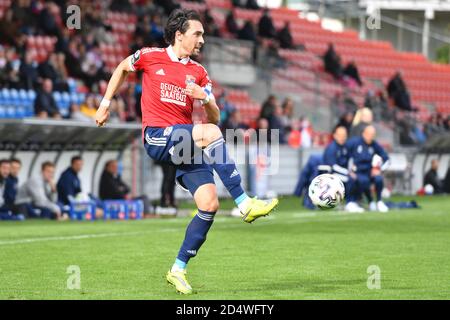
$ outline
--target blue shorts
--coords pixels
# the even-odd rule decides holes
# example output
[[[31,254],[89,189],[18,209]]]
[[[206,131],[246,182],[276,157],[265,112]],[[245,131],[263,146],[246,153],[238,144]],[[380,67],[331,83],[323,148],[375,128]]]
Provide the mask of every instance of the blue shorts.
[[[159,162],[167,162],[175,165],[177,169],[176,174],[176,179],[181,186],[188,189],[193,195],[198,187],[204,184],[210,183],[214,183],[213,168],[204,161],[203,152],[195,144],[192,137],[193,124],[178,124],[166,128],[154,127],[147,127],[144,131],[144,146],[148,155],[153,159]],[[186,157],[187,161],[180,163],[178,158],[175,162],[174,155],[183,154],[178,150],[186,150],[190,152],[191,157]]]

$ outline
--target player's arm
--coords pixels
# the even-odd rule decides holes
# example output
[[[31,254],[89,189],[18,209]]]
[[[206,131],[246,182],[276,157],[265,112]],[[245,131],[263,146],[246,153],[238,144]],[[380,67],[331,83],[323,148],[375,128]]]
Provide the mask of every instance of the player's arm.
[[[101,127],[105,124],[109,116],[109,107],[112,99],[119,89],[127,77],[129,73],[133,71],[132,68],[131,60],[133,56],[129,56],[122,61],[116,68],[113,73],[110,79],[104,96],[96,113],[95,119],[97,126]]]
[[[382,159],[382,165],[380,166],[380,170],[383,171],[384,171],[389,168],[390,164],[390,160],[388,155],[382,146],[380,145],[376,142],[374,142],[374,145],[375,153],[379,155]]]
[[[201,100],[205,110],[207,117],[209,123],[218,124],[220,120],[220,110],[217,104],[213,94],[211,92],[211,86],[200,87],[200,86],[194,83],[189,83],[186,88],[186,94],[192,98],[195,99]]]

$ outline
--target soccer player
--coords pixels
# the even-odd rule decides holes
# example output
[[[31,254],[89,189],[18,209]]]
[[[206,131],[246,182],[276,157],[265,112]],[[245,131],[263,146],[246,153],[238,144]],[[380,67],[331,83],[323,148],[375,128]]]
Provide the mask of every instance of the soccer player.
[[[362,132],[361,136],[350,139],[347,144],[350,158],[353,160],[353,165],[351,166],[352,174],[356,174],[355,184],[353,196],[355,198],[348,200],[355,201],[360,197],[363,192],[369,200],[369,207],[371,211],[387,212],[389,210],[382,200],[381,195],[383,188],[383,182],[382,171],[386,170],[390,164],[388,155],[380,145],[375,141],[376,131],[375,127],[369,124]],[[377,202],[374,202],[370,191],[371,184],[375,184],[376,196]],[[374,164],[374,158],[381,158],[380,164]]]
[[[167,281],[175,286],[177,291],[184,294],[192,294],[192,288],[186,278],[186,267],[189,260],[195,256],[205,240],[219,206],[216,188],[213,177],[214,169],[236,203],[241,212],[244,221],[250,223],[256,219],[269,214],[278,205],[278,199],[264,201],[249,197],[241,186],[241,177],[233,160],[229,158],[225,142],[218,126],[219,118],[219,110],[212,92],[212,84],[204,67],[190,58],[199,54],[204,42],[203,36],[204,31],[199,14],[193,10],[177,9],[170,14],[165,30],[164,37],[169,46],[165,48],[144,48],[123,60],[115,70],[110,80],[104,97],[96,114],[96,122],[98,126],[103,126],[108,118],[110,101],[123,83],[128,73],[143,70],[143,89],[141,101],[143,117],[142,122],[145,149],[150,157],[157,161],[174,163],[177,167],[177,182],[183,187],[187,188],[193,196],[199,211],[187,227],[185,238],[174,264],[166,276]],[[209,122],[205,124],[192,124],[193,100],[201,100]]]
[[[348,135],[346,127],[337,125],[333,132],[333,141],[325,148],[323,159],[324,165],[328,165],[330,167],[330,171],[341,179],[345,186],[346,192],[346,210],[350,212],[362,212],[365,210],[358,205],[353,196],[354,188],[354,179],[348,169],[349,159],[349,152],[346,144]]]

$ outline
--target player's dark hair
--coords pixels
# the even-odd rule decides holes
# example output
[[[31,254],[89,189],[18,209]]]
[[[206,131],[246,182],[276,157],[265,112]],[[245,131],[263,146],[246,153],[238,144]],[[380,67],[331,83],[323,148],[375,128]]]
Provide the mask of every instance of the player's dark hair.
[[[344,126],[339,124],[337,125],[333,128],[332,134],[335,134],[337,130],[337,129],[342,128],[344,128],[347,132],[347,128]]]
[[[76,155],[78,156],[73,156],[71,159],[71,165],[75,164],[73,163],[75,162],[83,159],[81,158],[83,157]]]
[[[12,163],[17,163],[21,164],[21,160],[17,158],[11,158],[9,161]]]
[[[49,161],[46,161],[42,163],[41,167],[41,171],[43,171],[48,167],[55,167],[55,164]]]
[[[10,160],[8,159],[0,159],[0,165],[3,165],[5,163],[10,163]]]
[[[167,44],[174,45],[175,41],[175,35],[178,30],[183,34],[188,30],[189,26],[189,20],[195,20],[201,22],[201,18],[199,14],[193,10],[181,9],[177,9],[172,11],[168,19],[164,32],[164,39]]]

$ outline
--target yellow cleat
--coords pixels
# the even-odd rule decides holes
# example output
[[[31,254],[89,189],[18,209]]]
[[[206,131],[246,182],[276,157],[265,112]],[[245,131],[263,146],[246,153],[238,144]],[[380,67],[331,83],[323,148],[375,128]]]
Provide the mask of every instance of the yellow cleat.
[[[168,271],[167,275],[166,276],[167,282],[173,285],[174,285],[177,291],[178,292],[182,294],[191,294],[192,292],[192,288],[189,284],[186,278],[186,271]]]
[[[250,199],[250,202],[247,209],[245,213],[241,212],[243,216],[243,220],[248,223],[252,222],[258,218],[266,216],[270,214],[277,206],[279,202],[278,198],[274,198],[268,201],[260,200],[255,197]]]

